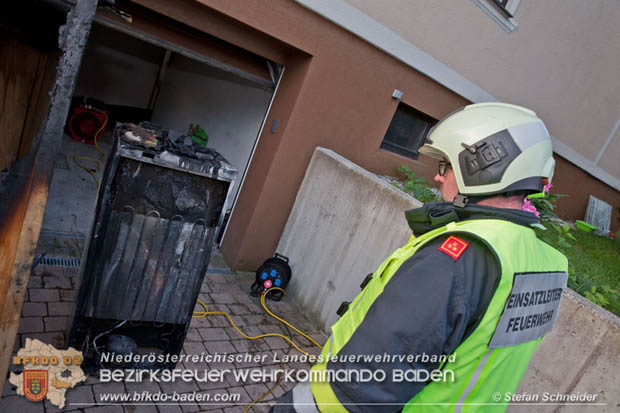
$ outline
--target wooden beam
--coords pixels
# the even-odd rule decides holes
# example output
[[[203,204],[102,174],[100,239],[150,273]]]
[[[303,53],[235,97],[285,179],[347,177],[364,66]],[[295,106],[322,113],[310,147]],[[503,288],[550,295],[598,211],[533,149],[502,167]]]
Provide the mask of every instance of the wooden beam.
[[[17,40],[10,40],[0,43],[0,114],[0,132],[0,170],[7,168],[17,159],[20,146],[20,142],[32,95],[37,85],[37,67],[40,60],[41,52],[34,48]]]
[[[160,64],[157,77],[154,85],[152,91],[149,101],[148,109],[152,111],[155,107],[161,90],[161,86],[164,80],[170,60],[172,55],[172,51],[170,49],[166,49],[165,53]]]
[[[0,208],[0,227],[8,227],[9,231],[0,234],[0,258],[9,257],[10,273],[0,273],[0,278],[9,278],[8,289],[0,290],[3,303],[0,314],[0,388],[4,385],[19,324],[25,294],[47,200],[56,155],[61,145],[64,125],[69,108],[72,94],[80,63],[96,7],[96,0],[80,0],[68,13],[66,23],[60,30],[59,42],[63,51],[59,64],[53,91],[49,114],[43,128],[36,141],[34,151],[13,172],[18,174],[9,178],[14,182],[25,184],[21,192],[15,193],[15,186],[9,188],[10,203],[17,209]]]

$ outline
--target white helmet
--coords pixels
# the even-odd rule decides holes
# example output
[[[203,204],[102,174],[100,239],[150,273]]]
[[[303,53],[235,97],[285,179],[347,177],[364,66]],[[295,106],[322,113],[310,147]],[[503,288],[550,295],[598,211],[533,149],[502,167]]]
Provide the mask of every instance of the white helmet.
[[[452,165],[460,196],[475,197],[518,191],[542,192],[544,183],[551,182],[555,165],[550,137],[544,124],[533,111],[515,105],[491,102],[468,105],[448,115],[430,130],[424,145],[420,148],[420,152],[437,159],[447,158]]]

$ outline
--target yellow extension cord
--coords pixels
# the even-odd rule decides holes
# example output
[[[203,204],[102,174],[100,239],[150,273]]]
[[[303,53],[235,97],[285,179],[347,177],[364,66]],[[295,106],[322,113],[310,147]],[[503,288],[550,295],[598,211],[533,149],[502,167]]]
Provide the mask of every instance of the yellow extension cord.
[[[76,165],[81,168],[87,172],[92,176],[96,183],[98,188],[100,184],[95,172],[97,172],[101,169],[100,164],[98,160],[91,157],[83,156],[73,156],[73,159]],[[96,148],[100,155],[100,159],[102,162],[105,156],[104,152],[100,149],[97,142],[99,135],[106,126],[108,121],[108,115],[103,111],[98,109],[91,106],[86,107],[88,108],[101,113],[105,115],[105,120],[102,125],[96,133],[94,140],[94,144]],[[78,159],[82,159],[90,161],[95,162],[96,166],[96,169],[89,168],[79,162],[78,163]]]
[[[249,340],[253,340],[266,337],[281,337],[291,344],[294,348],[306,356],[310,356],[310,354],[304,351],[289,338],[281,334],[275,333],[268,333],[252,337],[247,335],[238,328],[228,313],[216,311],[214,312],[209,311],[205,303],[198,298],[198,302],[204,308],[205,312],[194,312],[193,318],[198,318],[205,317],[208,315],[223,315],[227,317],[229,322],[236,331],[245,338]],[[272,313],[265,305],[265,298],[268,293],[272,291],[280,291],[285,295],[285,291],[281,288],[277,287],[272,287],[263,294],[261,296],[260,302],[265,311],[271,316],[297,332],[310,341],[317,347],[322,350],[322,346],[310,337],[283,319]],[[268,395],[279,385],[282,376],[281,374],[274,386],[258,398],[252,401],[244,411],[244,413],[248,412],[251,407]]]

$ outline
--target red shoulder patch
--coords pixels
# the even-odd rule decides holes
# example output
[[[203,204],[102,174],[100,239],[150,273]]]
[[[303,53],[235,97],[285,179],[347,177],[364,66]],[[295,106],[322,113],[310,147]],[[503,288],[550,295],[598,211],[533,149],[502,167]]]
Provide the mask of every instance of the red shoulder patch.
[[[455,260],[458,260],[459,258],[469,245],[468,243],[461,239],[455,236],[449,236],[439,248],[439,250],[445,253],[451,257]]]

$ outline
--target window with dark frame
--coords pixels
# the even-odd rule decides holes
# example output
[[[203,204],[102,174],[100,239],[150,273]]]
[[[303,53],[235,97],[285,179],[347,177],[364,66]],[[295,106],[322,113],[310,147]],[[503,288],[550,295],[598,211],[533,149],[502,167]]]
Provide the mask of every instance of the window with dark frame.
[[[423,144],[427,134],[437,120],[401,102],[400,102],[383,140],[380,147],[385,149],[416,160],[419,154],[418,150]]]
[[[501,11],[505,13],[508,17],[513,18],[519,5],[521,0],[493,0],[493,1]]]

